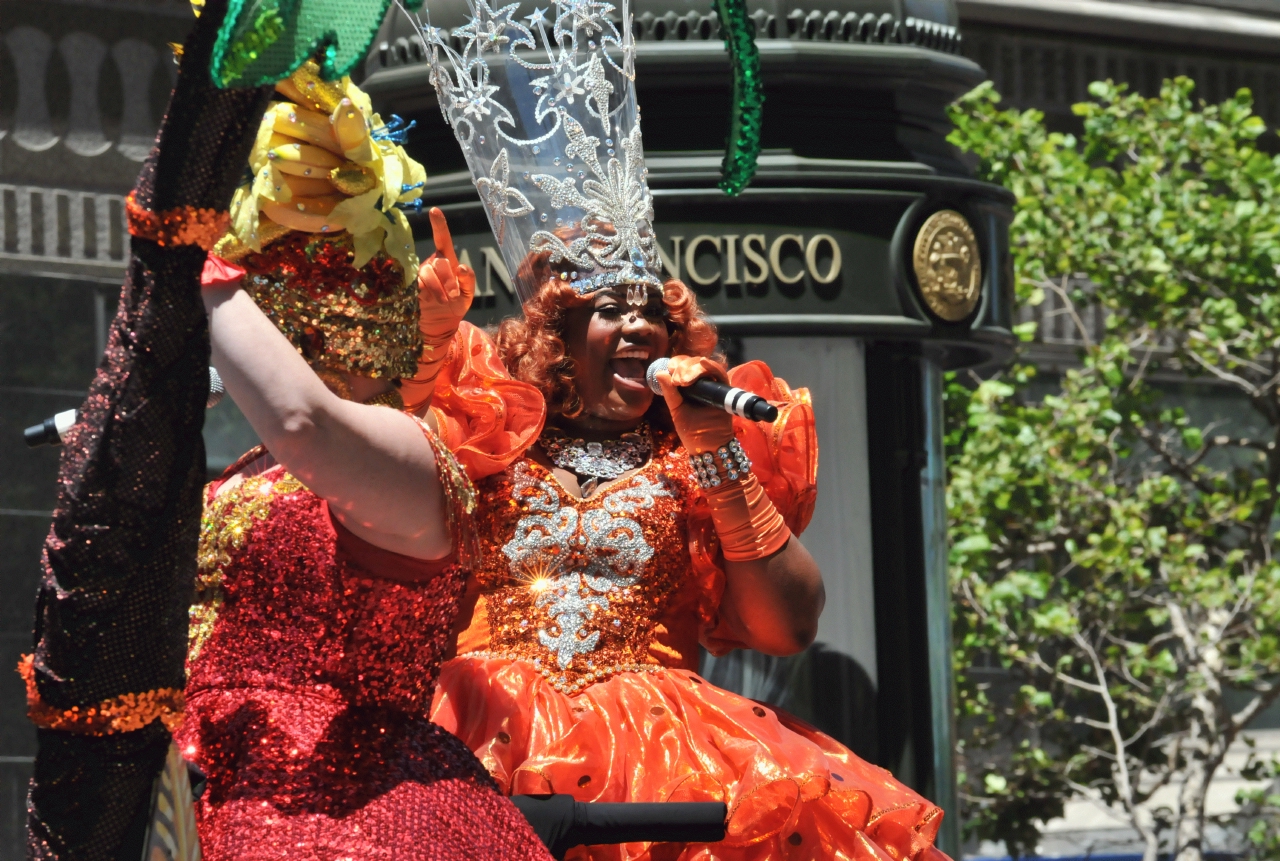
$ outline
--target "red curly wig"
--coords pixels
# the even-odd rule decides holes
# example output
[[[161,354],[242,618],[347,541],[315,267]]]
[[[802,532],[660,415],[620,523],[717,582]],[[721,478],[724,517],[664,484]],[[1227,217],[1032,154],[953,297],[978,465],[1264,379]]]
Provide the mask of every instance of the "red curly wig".
[[[524,318],[507,318],[501,322],[495,336],[499,356],[512,377],[536,386],[545,396],[549,415],[558,414],[571,419],[581,414],[584,406],[574,384],[575,362],[567,355],[563,334],[566,310],[590,303],[593,297],[578,295],[568,283],[558,278],[543,254],[521,267],[520,275],[542,285],[537,294],[523,305]],[[669,339],[669,355],[713,356],[718,342],[717,331],[698,306],[695,294],[681,281],[673,279],[664,282],[663,293]]]

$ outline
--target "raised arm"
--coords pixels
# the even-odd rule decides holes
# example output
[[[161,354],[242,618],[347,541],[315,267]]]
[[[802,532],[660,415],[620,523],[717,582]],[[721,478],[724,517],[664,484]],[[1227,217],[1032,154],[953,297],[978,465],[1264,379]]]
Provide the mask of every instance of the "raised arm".
[[[421,427],[413,418],[397,410],[346,401],[332,393],[244,290],[235,287],[205,290],[205,302],[209,313],[213,360],[230,393],[272,455],[309,488],[328,501],[335,516],[355,534],[377,546],[415,558],[436,559],[450,554],[451,542],[434,455]],[[424,263],[418,276],[421,290],[441,292],[443,298],[456,301],[474,289],[474,275],[458,265],[443,215],[434,209],[431,216],[439,253]]]
[[[131,256],[105,354],[60,457],[57,506],[44,548],[34,631],[34,655],[22,665],[28,682],[28,713],[37,726],[38,747],[27,806],[27,857],[44,861],[87,861],[105,858],[142,858],[154,780],[164,766],[171,741],[165,723],[180,718],[190,603],[195,574],[205,456],[201,435],[207,389],[208,347],[204,312],[197,294],[208,224],[223,219],[270,90],[216,90],[209,76],[209,58],[227,8],[227,0],[211,0],[185,43],[176,84],[157,139],[128,201]]]

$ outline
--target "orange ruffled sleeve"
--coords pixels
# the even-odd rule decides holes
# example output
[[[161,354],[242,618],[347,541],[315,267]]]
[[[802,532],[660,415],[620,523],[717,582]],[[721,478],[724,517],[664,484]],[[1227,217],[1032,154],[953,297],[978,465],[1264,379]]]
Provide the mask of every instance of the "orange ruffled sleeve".
[[[483,330],[463,320],[449,347],[449,352],[435,380],[434,391],[426,384],[413,380],[402,380],[401,391],[408,411],[424,416],[428,410],[436,417],[439,439],[452,451],[473,482],[502,471],[536,440],[542,429],[546,412],[545,401],[536,387],[511,378],[498,356],[496,347]]]
[[[779,409],[779,417],[770,425],[735,417],[735,434],[752,463],[752,470],[793,534],[800,535],[811,520],[817,493],[818,446],[815,420],[808,389],[791,389],[784,380],[775,377],[764,362],[752,361],[729,370],[730,384],[765,398]],[[708,504],[699,493],[689,513],[689,547],[699,594],[699,615],[703,625],[702,644],[714,654],[720,655],[745,645],[724,637],[718,629],[718,610],[725,583],[724,561]]]

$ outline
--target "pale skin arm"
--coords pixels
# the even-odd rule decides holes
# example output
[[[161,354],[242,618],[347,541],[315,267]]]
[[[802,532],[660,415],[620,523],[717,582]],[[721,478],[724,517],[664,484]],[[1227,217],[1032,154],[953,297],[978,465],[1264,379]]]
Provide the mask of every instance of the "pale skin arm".
[[[433,452],[417,422],[396,410],[345,401],[331,392],[243,289],[235,288],[205,290],[204,297],[209,316],[213,360],[229,392],[271,454],[311,490],[328,501],[335,517],[352,532],[375,546],[422,560],[444,558],[451,550],[451,539],[445,523],[443,494],[439,484]]]

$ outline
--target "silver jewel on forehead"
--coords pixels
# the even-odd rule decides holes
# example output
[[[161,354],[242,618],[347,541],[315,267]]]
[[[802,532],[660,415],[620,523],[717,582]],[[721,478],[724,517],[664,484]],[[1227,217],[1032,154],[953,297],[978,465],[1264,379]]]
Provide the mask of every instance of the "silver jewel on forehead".
[[[628,286],[626,298],[626,301],[629,306],[637,308],[642,308],[648,304],[648,289],[643,285],[638,285],[634,284]]]
[[[636,284],[646,285],[661,289],[662,285],[661,280],[647,273],[629,276],[613,272],[609,272],[571,281],[570,285],[578,295],[583,296],[598,292],[599,290]]]

